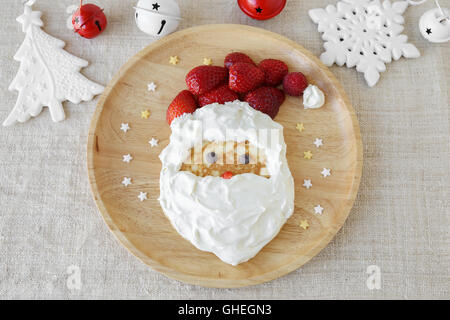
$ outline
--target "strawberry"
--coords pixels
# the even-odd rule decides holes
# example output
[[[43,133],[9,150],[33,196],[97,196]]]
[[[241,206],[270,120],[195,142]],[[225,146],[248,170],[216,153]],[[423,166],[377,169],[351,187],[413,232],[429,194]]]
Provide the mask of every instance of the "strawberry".
[[[228,71],[226,68],[215,66],[205,66],[200,66],[193,69],[187,74],[186,79],[186,83],[189,89],[192,93],[196,95],[200,95],[210,91],[218,87],[219,85],[227,83],[228,79]]]
[[[245,101],[245,97],[247,93],[237,93],[240,101]]]
[[[259,63],[258,67],[265,72],[265,84],[268,86],[277,86],[281,84],[284,78],[288,73],[288,68],[286,64],[282,61],[273,59],[265,59]]]
[[[307,87],[308,86],[308,82],[305,76],[300,72],[295,72],[297,73],[290,73],[285,76],[283,80],[283,87],[285,91],[288,95],[294,96],[298,96],[302,95],[304,91]]]
[[[224,173],[221,177],[225,179],[231,179],[233,176],[232,172],[228,171]]]
[[[249,103],[249,105],[255,109],[260,111],[268,115],[273,119],[277,114],[281,105],[285,99],[285,95],[283,91],[279,89],[272,87],[261,87],[247,94],[244,100]]]
[[[254,65],[256,65],[250,57],[243,53],[239,52],[234,52],[232,53],[231,53],[226,56],[224,64],[227,69],[231,69],[229,68],[236,63],[240,62],[247,63]]]
[[[240,93],[245,93],[253,90],[257,88],[262,85],[264,81],[265,75],[263,71],[257,67],[251,64],[245,63],[236,63],[230,68],[229,87],[234,91]]]
[[[239,99],[238,94],[233,91],[229,88],[227,84],[225,84],[215,89],[200,96],[199,96],[198,100],[200,108],[201,107],[214,103],[218,103],[223,104],[226,102],[234,101],[238,99]]]
[[[176,97],[172,102],[168,108],[166,115],[166,119],[169,125],[171,124],[174,119],[186,113],[193,113],[197,109],[197,105],[195,99],[195,98],[191,92],[187,90],[182,90]]]

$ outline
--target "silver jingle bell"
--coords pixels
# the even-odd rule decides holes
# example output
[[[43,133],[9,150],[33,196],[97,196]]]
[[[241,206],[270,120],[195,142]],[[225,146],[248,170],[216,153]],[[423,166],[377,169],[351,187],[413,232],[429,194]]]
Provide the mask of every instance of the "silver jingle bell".
[[[419,24],[420,31],[424,38],[431,42],[436,43],[441,43],[446,42],[450,40],[450,10],[446,8],[434,8],[424,13],[420,19]]]
[[[181,19],[180,8],[175,0],[139,0],[135,8],[135,18],[138,28],[145,33],[153,36],[162,37],[175,31],[177,28]]]

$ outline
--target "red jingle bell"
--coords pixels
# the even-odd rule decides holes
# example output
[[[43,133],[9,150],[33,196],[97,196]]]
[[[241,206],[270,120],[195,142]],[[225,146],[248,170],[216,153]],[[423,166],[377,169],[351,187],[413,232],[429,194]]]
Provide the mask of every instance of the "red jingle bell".
[[[274,17],[280,13],[284,8],[286,4],[286,0],[238,0],[238,4],[242,11],[249,16],[254,19],[261,20],[266,20]]]
[[[85,38],[90,39],[94,38],[104,31],[107,25],[107,20],[102,8],[98,7],[97,5],[91,4],[87,4],[83,5],[81,0],[80,2],[80,6],[77,11],[73,14],[72,19],[72,24],[76,33]]]

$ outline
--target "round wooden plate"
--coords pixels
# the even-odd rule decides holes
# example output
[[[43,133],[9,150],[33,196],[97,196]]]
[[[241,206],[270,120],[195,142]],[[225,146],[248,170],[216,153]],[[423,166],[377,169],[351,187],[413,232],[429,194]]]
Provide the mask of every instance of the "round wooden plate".
[[[107,225],[122,244],[145,263],[169,277],[188,283],[211,287],[236,287],[252,285],[272,280],[296,269],[308,261],[328,244],[346,220],[358,190],[362,168],[362,147],[358,123],[354,112],[344,91],[333,75],[316,57],[299,45],[279,35],[257,28],[239,25],[207,25],[179,31],[152,44],[140,52],[121,68],[101,97],[90,128],[87,156],[89,176],[94,198]],[[258,62],[268,57],[285,61],[291,71],[301,71],[326,94],[326,105],[320,109],[304,110],[300,98],[288,96],[275,120],[284,126],[288,162],[295,181],[295,211],[276,238],[263,248],[256,257],[236,267],[224,263],[214,255],[197,249],[177,233],[163,213],[159,203],[159,177],[161,166],[158,155],[168,143],[171,131],[165,120],[166,109],[177,93],[186,88],[185,75],[194,67],[202,64],[204,58],[212,58],[214,65],[223,65],[224,56],[233,51],[245,52]],[[152,81],[158,86],[156,92],[149,92],[146,85]],[[132,185],[126,187],[121,184],[124,177],[132,177]],[[323,168],[331,169],[332,176],[325,178],[320,174]],[[141,110],[149,109],[151,116],[146,120],[141,118]],[[129,123],[131,130],[126,133],[120,130],[121,123]],[[159,140],[159,146],[151,148],[148,142],[153,137]],[[140,203],[138,196],[141,191],[148,193],[148,199]],[[134,159],[129,163],[122,162],[122,156],[129,153]],[[322,138],[324,145],[318,149],[313,143],[316,138]],[[314,214],[314,208],[318,204],[324,208],[322,215]],[[169,58],[176,55],[180,60],[177,65],[170,65]],[[305,179],[310,179],[313,186],[309,190],[302,186]],[[311,151],[314,155],[310,160],[304,158],[304,151]],[[301,133],[296,128],[296,123],[303,123],[305,128]],[[304,229],[299,225],[302,220],[306,220],[310,228]]]

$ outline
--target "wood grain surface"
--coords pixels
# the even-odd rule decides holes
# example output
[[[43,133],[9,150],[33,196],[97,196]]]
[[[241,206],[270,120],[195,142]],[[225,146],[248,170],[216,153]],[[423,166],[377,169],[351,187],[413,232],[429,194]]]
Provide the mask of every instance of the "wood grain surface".
[[[180,31],[155,42],[130,59],[115,76],[101,97],[90,128],[87,155],[89,177],[95,201],[107,225],[122,244],[146,264],[169,277],[188,283],[210,287],[241,287],[269,281],[295,270],[313,257],[330,242],[347,218],[358,190],[362,167],[362,145],[358,123],[352,107],[343,89],[328,69],[311,53],[296,43],[276,34],[257,28],[239,25],[206,25]],[[276,238],[271,242],[253,259],[236,267],[224,263],[211,253],[200,251],[178,234],[165,216],[159,204],[159,177],[161,166],[158,155],[169,142],[170,129],[165,120],[166,109],[177,93],[186,87],[184,80],[188,71],[203,62],[203,58],[212,58],[214,65],[223,65],[224,56],[233,51],[245,52],[257,62],[266,58],[281,59],[287,63],[291,71],[302,71],[310,82],[320,87],[326,94],[326,105],[320,109],[304,110],[300,98],[288,97],[275,120],[284,126],[288,162],[295,181],[295,211]],[[147,91],[148,82],[155,82],[158,87],[155,93]],[[153,137],[159,140],[159,147],[150,148],[148,141]],[[125,187],[121,182],[125,176],[132,178],[133,185]],[[129,164],[122,162],[122,156],[130,153],[134,158]],[[131,130],[125,133],[120,130],[121,123],[130,123]],[[313,187],[308,190],[302,186],[304,179],[311,179]],[[332,176],[325,178],[321,175],[322,168],[330,168]],[[148,200],[141,202],[137,197],[141,191],[148,193]],[[324,208],[323,215],[314,214],[314,207],[320,204]],[[313,143],[316,138],[322,138],[324,145],[318,149]],[[180,60],[177,65],[170,65],[169,58],[176,55]],[[141,119],[141,111],[148,109],[151,114],[148,119]],[[296,128],[296,123],[304,123],[305,131],[299,132]],[[309,160],[304,158],[304,151],[312,151],[313,157]],[[305,230],[298,225],[306,219],[310,227]]]

